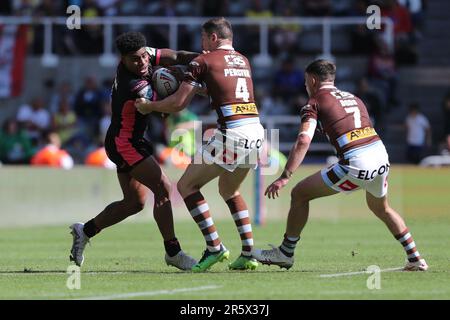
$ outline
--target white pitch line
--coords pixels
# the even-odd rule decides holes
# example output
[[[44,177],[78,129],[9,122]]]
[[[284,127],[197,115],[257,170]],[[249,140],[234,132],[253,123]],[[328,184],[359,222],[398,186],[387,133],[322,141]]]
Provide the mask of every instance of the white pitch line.
[[[339,277],[344,276],[348,276],[364,274],[371,274],[374,272],[366,271],[360,271],[356,272],[339,273],[333,274],[323,274],[318,277],[324,278]],[[403,269],[402,267],[396,267],[398,268],[393,268],[381,269],[380,272],[384,272],[399,271]]]
[[[170,290],[147,291],[145,292],[135,292],[122,294],[118,294],[105,296],[98,296],[82,298],[77,298],[74,300],[107,300],[120,299],[140,297],[148,296],[163,295],[169,295],[179,293],[206,290],[221,288],[223,286],[211,285],[209,286],[205,286],[189,288],[182,288]]]

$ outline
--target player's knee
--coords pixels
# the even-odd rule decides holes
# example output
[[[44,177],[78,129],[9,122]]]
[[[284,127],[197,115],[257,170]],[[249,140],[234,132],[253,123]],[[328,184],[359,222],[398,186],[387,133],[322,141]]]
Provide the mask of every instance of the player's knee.
[[[163,183],[159,185],[154,192],[154,196],[155,202],[159,202],[170,198],[171,189],[171,185],[169,184],[163,184]]]
[[[226,201],[227,200],[232,196],[234,192],[230,192],[230,190],[224,185],[219,183],[219,193],[222,198]]]
[[[199,190],[200,189],[188,181],[184,179],[180,179],[177,184],[177,189],[181,196],[184,198],[193,193],[194,192]]]
[[[381,204],[377,204],[370,202],[367,203],[369,208],[375,215],[379,216],[383,216],[388,214],[388,208]]]
[[[145,205],[145,199],[134,199],[136,200],[129,201],[127,204],[129,215],[133,215],[138,213],[142,211],[144,209]]]
[[[177,183],[177,189],[180,194],[180,195],[184,197],[186,192],[185,191],[185,184],[183,180],[184,179],[180,179]]]
[[[168,178],[166,178],[162,180],[160,185],[158,189],[159,190],[163,193],[164,196],[169,196],[172,190],[172,184]]]
[[[150,189],[153,193],[155,197],[156,198],[165,197],[169,197],[170,194],[172,189],[172,185],[170,181],[167,177],[163,176],[157,183],[153,183],[150,187]]]
[[[133,206],[134,215],[135,214],[141,212],[144,208],[146,203],[138,201],[140,202],[136,202]]]
[[[291,203],[296,203],[309,202],[310,200],[309,196],[298,186],[295,186],[291,191]]]

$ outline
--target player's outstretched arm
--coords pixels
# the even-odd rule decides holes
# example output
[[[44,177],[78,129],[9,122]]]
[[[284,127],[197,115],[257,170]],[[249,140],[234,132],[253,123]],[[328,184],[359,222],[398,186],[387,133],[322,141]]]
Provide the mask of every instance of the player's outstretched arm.
[[[314,133],[315,127],[315,123],[307,121],[302,123],[300,127],[300,132],[294,145],[291,150],[289,155],[288,160],[281,176],[270,185],[266,188],[265,194],[270,198],[274,199],[279,196],[279,191],[288,183],[290,178],[303,161],[311,142],[312,138],[311,132]]]
[[[175,93],[169,96],[162,100],[158,101],[151,101],[147,99],[140,98],[136,99],[135,106],[139,112],[143,114],[147,114],[153,111],[164,113],[173,113],[178,112],[185,108],[196,94],[197,88],[185,82],[183,82]]]
[[[186,65],[193,59],[197,57],[199,53],[180,50],[181,51],[177,51],[170,49],[160,49],[161,53],[160,60],[159,64],[163,66],[168,66],[175,65],[179,64]]]

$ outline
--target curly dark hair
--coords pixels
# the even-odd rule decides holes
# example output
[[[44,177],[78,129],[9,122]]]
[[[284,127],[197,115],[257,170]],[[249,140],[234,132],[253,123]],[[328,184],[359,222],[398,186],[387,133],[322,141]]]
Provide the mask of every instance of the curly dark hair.
[[[146,39],[144,35],[142,33],[138,32],[127,32],[118,36],[115,41],[117,49],[118,49],[121,55],[125,55],[134,52],[138,51],[141,48],[146,46]]]

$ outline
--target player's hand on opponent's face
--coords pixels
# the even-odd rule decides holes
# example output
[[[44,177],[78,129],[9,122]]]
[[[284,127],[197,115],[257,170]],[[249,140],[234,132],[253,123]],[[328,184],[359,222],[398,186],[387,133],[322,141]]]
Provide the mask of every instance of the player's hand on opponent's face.
[[[281,190],[289,181],[289,179],[287,178],[281,178],[281,177],[276,180],[270,185],[267,188],[265,192],[265,195],[268,196],[269,199],[274,199],[277,197],[279,197],[279,190]]]
[[[151,102],[147,99],[143,98],[139,98],[135,100],[135,106],[138,111],[142,114],[144,114],[144,115],[149,113],[152,112],[151,106]]]

